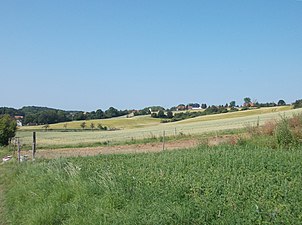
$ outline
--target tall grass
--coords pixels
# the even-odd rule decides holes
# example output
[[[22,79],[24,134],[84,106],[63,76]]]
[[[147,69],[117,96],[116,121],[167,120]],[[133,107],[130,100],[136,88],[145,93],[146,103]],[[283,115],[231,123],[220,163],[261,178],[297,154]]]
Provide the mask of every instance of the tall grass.
[[[6,184],[6,200],[7,224],[117,224],[300,224],[302,217],[302,188],[302,149],[298,148],[292,151],[265,149],[256,147],[224,146],[212,147],[200,147],[196,149],[168,152],[126,155],[111,155],[94,157],[62,159],[17,165],[12,165],[10,177]]]
[[[246,143],[248,142],[253,144],[251,145],[258,145],[262,142],[266,142],[266,147],[270,147],[274,148],[278,147],[287,149],[294,148],[302,144],[302,113],[298,114],[295,114],[291,117],[281,116],[279,120],[268,121],[261,126],[247,126],[246,129],[251,136],[247,138],[241,143]]]

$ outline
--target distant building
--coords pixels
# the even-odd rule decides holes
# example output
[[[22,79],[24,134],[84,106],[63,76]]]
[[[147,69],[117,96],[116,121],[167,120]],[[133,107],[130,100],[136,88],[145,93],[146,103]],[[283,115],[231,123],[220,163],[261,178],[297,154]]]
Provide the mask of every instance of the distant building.
[[[186,108],[189,110],[192,110],[201,109],[200,104],[196,103],[192,103],[188,104]]]
[[[176,107],[177,111],[179,111],[186,110],[186,106],[183,104],[181,104]]]
[[[20,127],[22,126],[22,122],[20,120],[16,120],[17,126]]]
[[[16,120],[17,126],[20,127],[22,126],[22,119],[25,117],[21,116],[14,116],[14,117]]]

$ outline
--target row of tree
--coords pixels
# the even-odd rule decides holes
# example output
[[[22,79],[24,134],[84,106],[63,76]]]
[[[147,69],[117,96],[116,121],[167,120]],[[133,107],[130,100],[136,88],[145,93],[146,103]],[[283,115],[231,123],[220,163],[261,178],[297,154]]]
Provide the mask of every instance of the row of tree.
[[[8,114],[13,117],[18,116],[22,118],[22,123],[27,125],[40,124],[50,124],[62,122],[66,122],[76,120],[81,120],[102,119],[123,116],[133,112],[133,116],[146,115],[152,114],[151,117],[163,118],[167,118],[171,119],[174,115],[171,111],[191,109],[192,108],[199,108],[206,109],[207,113],[210,111],[214,111],[211,113],[216,113],[230,111],[234,111],[237,106],[235,101],[230,101],[232,102],[219,106],[215,106],[219,109],[217,111],[214,106],[209,107],[205,104],[191,103],[186,105],[182,104],[167,110],[160,106],[155,106],[147,107],[143,109],[139,110],[119,110],[113,107],[103,111],[99,109],[95,111],[88,112],[78,111],[68,111],[44,107],[29,106],[18,109],[11,108],[5,107],[0,107],[0,115]],[[249,107],[269,107],[286,105],[285,100],[279,100],[278,103],[271,102],[269,103],[260,103],[255,100],[253,102],[249,96],[244,99],[243,110],[249,109]],[[300,107],[301,100],[297,100],[294,104],[295,107]],[[193,116],[197,113],[192,113]]]
[[[75,111],[67,111],[55,109],[44,107],[28,106],[20,109],[17,109],[5,107],[0,107],[0,115],[8,114],[12,117],[18,116],[18,119],[22,120],[23,124],[50,124],[62,122],[66,122],[76,120],[102,119],[122,116],[129,114],[128,110],[119,110],[113,107],[111,107],[105,111],[103,111],[100,109],[91,112]]]
[[[161,122],[173,122],[182,120],[196,117],[201,116],[214,114],[225,113],[229,112],[238,111],[238,109],[234,107],[227,107],[222,105],[218,106],[213,106],[215,105],[207,107],[204,111],[190,111],[174,113],[174,115],[170,110],[165,112],[161,110],[157,113],[152,113],[151,116],[155,118],[159,118],[166,119]]]

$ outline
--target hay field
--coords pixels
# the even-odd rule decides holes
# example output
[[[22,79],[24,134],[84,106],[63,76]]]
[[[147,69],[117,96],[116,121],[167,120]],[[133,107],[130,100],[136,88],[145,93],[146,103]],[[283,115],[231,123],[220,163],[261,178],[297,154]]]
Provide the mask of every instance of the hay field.
[[[65,129],[64,125],[67,124],[66,128],[67,130],[74,129],[81,129],[80,123],[86,122],[86,129],[90,129],[90,124],[93,123],[96,128],[98,124],[101,124],[102,126],[106,126],[110,128],[123,129],[130,129],[157,125],[159,124],[161,120],[156,118],[153,118],[149,116],[138,116],[130,118],[126,118],[125,116],[122,117],[106,119],[88,120],[84,121],[80,121],[64,122],[55,124],[51,124],[49,125],[49,129],[54,129],[54,130],[58,129],[62,130]],[[42,124],[41,126],[27,126],[21,127],[20,131],[21,130],[32,130],[43,129],[43,128]]]
[[[293,110],[279,111],[270,112],[258,111],[256,110],[215,115],[204,116],[187,120],[171,123],[163,123],[155,122],[150,126],[145,125],[145,127],[131,128],[113,131],[85,131],[71,132],[49,131],[47,132],[43,131],[37,132],[37,141],[38,147],[57,146],[69,146],[83,144],[90,144],[106,142],[108,141],[112,143],[117,142],[128,141],[132,139],[137,139],[150,138],[155,136],[158,137],[162,135],[164,130],[167,136],[183,133],[184,134],[200,134],[224,130],[243,128],[248,125],[255,125],[259,119],[260,125],[270,120],[280,119],[281,116],[290,116],[297,113],[302,113],[302,109],[297,109]],[[30,146],[31,144],[31,131],[22,131],[16,134],[21,138],[21,143]],[[115,119],[118,121],[124,119]]]

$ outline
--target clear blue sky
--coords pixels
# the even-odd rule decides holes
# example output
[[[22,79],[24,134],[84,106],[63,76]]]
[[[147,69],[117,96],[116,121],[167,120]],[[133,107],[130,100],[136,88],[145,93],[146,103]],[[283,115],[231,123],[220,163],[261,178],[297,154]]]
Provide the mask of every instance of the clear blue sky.
[[[35,105],[66,109],[91,111],[99,108],[106,109],[111,106],[121,109],[141,108],[146,106],[157,105],[169,107],[182,103],[194,102],[212,104],[224,104],[234,99],[240,105],[245,97],[250,97],[260,102],[277,101],[282,97],[287,103],[302,98],[302,1],[294,0],[194,0],[187,1],[167,0],[110,0],[106,1],[44,0],[0,0],[0,106],[21,107],[25,105]]]

